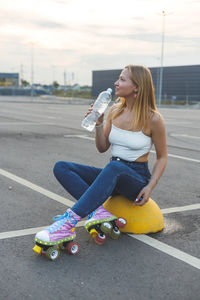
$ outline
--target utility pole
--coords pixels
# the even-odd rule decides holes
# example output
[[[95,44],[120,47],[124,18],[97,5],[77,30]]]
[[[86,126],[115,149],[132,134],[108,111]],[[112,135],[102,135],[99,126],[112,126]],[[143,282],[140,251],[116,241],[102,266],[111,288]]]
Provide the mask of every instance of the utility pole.
[[[161,104],[162,96],[162,92],[163,76],[163,67],[164,51],[164,46],[165,30],[165,16],[167,15],[165,11],[162,11],[162,35],[161,52],[161,58],[159,80],[159,92],[158,103],[160,107]]]
[[[67,79],[66,72],[64,69],[64,96],[66,96],[66,91]]]
[[[172,14],[173,13],[167,13],[164,11],[162,11],[162,35],[161,52],[161,58],[159,80],[159,92],[158,103],[160,107],[162,100],[162,94],[163,78],[163,67],[164,55],[164,51],[165,35],[165,17]]]
[[[34,83],[34,45],[35,44],[31,43],[31,99],[33,99],[34,91],[34,85],[33,87]]]
[[[23,64],[20,64],[20,79],[19,86],[22,87],[22,80],[24,77],[24,68]]]
[[[55,65],[52,65],[52,83],[54,83],[55,79]]]

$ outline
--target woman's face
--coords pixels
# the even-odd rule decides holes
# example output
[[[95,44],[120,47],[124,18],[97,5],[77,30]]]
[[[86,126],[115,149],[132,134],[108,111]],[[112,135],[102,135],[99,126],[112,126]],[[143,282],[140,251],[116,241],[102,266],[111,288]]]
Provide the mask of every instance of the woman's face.
[[[115,87],[115,95],[118,97],[124,97],[124,98],[132,96],[134,97],[134,93],[137,92],[137,86],[133,83],[131,79],[129,70],[126,67],[121,73],[118,80],[114,83]]]

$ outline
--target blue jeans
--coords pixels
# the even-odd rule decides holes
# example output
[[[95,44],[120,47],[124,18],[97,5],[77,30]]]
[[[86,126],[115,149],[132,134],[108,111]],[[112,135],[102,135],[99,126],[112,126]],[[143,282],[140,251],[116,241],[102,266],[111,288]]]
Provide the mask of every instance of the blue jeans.
[[[116,161],[114,157],[103,169],[70,162],[60,161],[55,164],[53,171],[55,176],[60,183],[74,198],[78,200],[72,208],[72,209],[78,216],[84,217],[96,209],[106,201],[111,196],[118,195],[122,195],[134,201],[142,188],[148,184],[151,175],[149,171],[147,163],[120,161]]]

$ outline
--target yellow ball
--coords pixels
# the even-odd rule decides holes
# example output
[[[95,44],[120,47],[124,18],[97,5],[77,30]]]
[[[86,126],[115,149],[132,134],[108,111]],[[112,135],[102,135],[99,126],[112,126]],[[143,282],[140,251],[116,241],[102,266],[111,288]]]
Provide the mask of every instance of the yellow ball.
[[[123,217],[127,222],[126,226],[122,229],[120,231],[128,233],[141,234],[154,233],[160,231],[164,228],[164,219],[161,211],[155,201],[150,198],[146,204],[142,206],[134,206],[134,202],[122,196],[115,196],[109,198],[104,204],[105,209],[117,217]]]

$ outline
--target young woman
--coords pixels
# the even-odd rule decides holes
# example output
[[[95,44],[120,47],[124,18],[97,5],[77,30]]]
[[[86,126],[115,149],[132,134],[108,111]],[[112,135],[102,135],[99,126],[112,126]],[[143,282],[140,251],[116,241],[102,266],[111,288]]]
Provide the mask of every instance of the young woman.
[[[44,230],[37,233],[35,239],[38,242],[48,244],[56,244],[63,240],[65,241],[74,239],[75,235],[75,225],[84,217],[92,213],[92,217],[86,222],[86,227],[91,225],[94,220],[97,223],[115,219],[102,205],[110,196],[120,194],[132,200],[134,205],[142,206],[147,202],[153,189],[158,182],[166,166],[167,160],[166,135],[164,122],[161,114],[157,111],[151,74],[146,67],[134,65],[127,65],[121,73],[119,78],[115,83],[115,93],[119,98],[119,102],[110,108],[105,125],[103,123],[104,116],[102,115],[98,120],[95,130],[95,140],[96,146],[99,152],[106,152],[111,145],[112,156],[110,161],[103,169],[64,161],[57,162],[54,168],[54,175],[60,183],[77,201],[72,208],[67,210],[63,216],[55,217],[56,222]],[[148,168],[148,156],[153,143],[154,144],[157,158],[151,175]],[[91,113],[92,108],[90,108],[87,114]]]

